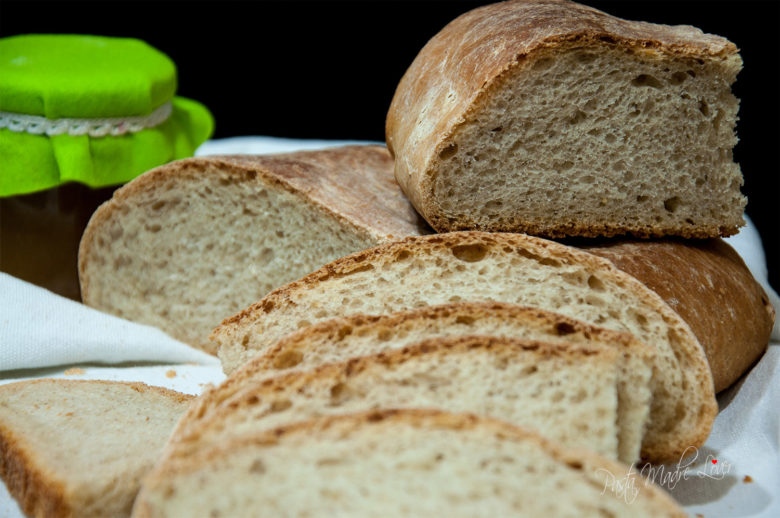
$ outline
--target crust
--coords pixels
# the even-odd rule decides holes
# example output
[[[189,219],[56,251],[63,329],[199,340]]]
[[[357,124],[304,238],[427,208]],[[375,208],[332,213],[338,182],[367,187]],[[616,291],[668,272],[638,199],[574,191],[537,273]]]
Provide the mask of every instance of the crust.
[[[240,327],[271,313],[296,304],[296,295],[333,277],[342,277],[358,271],[363,271],[394,260],[399,254],[424,255],[425,251],[467,245],[481,245],[487,248],[501,247],[509,253],[531,254],[542,259],[552,259],[565,263],[577,263],[610,277],[636,294],[657,311],[679,339],[680,350],[674,351],[679,357],[682,375],[688,379],[690,390],[698,392],[702,406],[694,413],[697,424],[689,430],[670,432],[652,442],[643,443],[643,457],[658,460],[678,460],[688,446],[701,446],[708,436],[717,411],[711,373],[701,346],[687,323],[664,302],[662,298],[635,278],[618,269],[609,261],[595,255],[547,240],[521,234],[488,233],[472,231],[413,237],[380,246],[341,258],[300,279],[275,290],[257,303],[224,321],[210,336],[215,341],[222,335],[226,340],[237,339],[234,335]]]
[[[538,53],[557,53],[572,47],[614,47],[637,53],[667,56],[671,58],[718,59],[737,53],[737,47],[725,38],[704,33],[692,26],[670,26],[623,20],[587,6],[564,0],[519,0],[492,4],[469,11],[451,22],[430,40],[417,56],[397,87],[386,121],[387,147],[396,159],[395,176],[401,187],[418,210],[437,231],[480,230],[522,232],[549,237],[576,235],[587,237],[633,234],[638,237],[660,237],[673,230],[655,225],[633,227],[583,224],[571,222],[555,227],[542,226],[517,218],[510,224],[491,225],[488,230],[466,220],[451,221],[440,209],[433,195],[434,165],[456,131],[510,73],[529,64]],[[729,225],[673,229],[674,234],[686,237],[711,237],[732,235],[737,232],[737,225]]]
[[[413,322],[421,322],[457,317],[480,319],[489,318],[515,319],[519,321],[532,321],[541,326],[549,326],[551,330],[560,334],[567,334],[577,333],[596,340],[626,347],[649,360],[655,351],[639,341],[631,334],[599,327],[562,315],[537,308],[501,302],[461,302],[457,303],[422,307],[385,315],[370,315],[358,314],[322,321],[306,327],[283,338],[266,352],[251,359],[234,372],[219,386],[220,394],[236,392],[244,381],[254,376],[257,372],[278,370],[275,364],[280,354],[289,351],[305,350],[309,346],[312,337],[327,335],[336,338],[343,332],[358,333],[365,329],[397,329]],[[205,394],[199,403],[206,405]]]
[[[88,268],[91,257],[100,254],[96,239],[106,223],[117,216],[138,196],[155,191],[168,183],[185,182],[216,170],[221,174],[220,181],[231,182],[259,182],[291,192],[303,203],[312,205],[327,217],[331,217],[367,240],[378,243],[407,236],[427,233],[431,231],[402,194],[392,175],[392,160],[386,149],[380,146],[347,146],[318,151],[306,151],[274,155],[242,155],[193,158],[176,161],[151,170],[116,191],[111,199],[99,207],[90,220],[81,239],[79,250],[79,275],[82,297],[86,304],[91,305],[90,281]]]
[[[34,449],[27,444],[23,437],[0,421],[0,476],[4,481],[10,494],[19,504],[24,513],[29,516],[52,518],[62,518],[74,516],[78,509],[73,509],[70,497],[67,492],[65,483],[47,470],[44,461],[38,458]],[[101,380],[67,380],[43,378],[13,383],[0,386],[0,397],[5,393],[17,392],[27,386],[39,384],[68,385],[124,385],[140,393],[153,392],[169,398],[178,403],[187,403],[195,397],[160,387],[152,386],[137,382],[117,382]]]
[[[767,348],[774,322],[774,310],[765,292],[755,280],[742,259],[730,246],[720,239],[703,241],[670,240],[649,242],[635,241],[614,242],[583,246],[585,250],[610,260],[617,267],[635,277],[661,296],[690,326],[704,348],[713,376],[715,390],[720,391],[728,387],[753,365]]]
[[[448,429],[457,431],[476,430],[505,440],[521,442],[531,442],[557,460],[568,465],[573,469],[582,470],[584,474],[595,481],[595,473],[601,468],[613,473],[626,473],[628,467],[588,451],[576,449],[567,450],[533,432],[495,419],[463,413],[459,414],[436,410],[396,409],[385,409],[345,415],[322,417],[300,422],[236,439],[230,442],[200,451],[184,459],[158,466],[147,479],[137,502],[137,510],[143,510],[139,517],[153,516],[144,497],[144,489],[163,486],[178,475],[202,469],[210,463],[244,447],[261,446],[272,446],[284,441],[307,441],[329,432],[344,438],[364,427],[380,426],[407,425],[418,428],[437,429]],[[645,495],[672,516],[686,516],[671,498],[653,485],[647,485]],[[634,487],[638,487],[644,480],[635,474],[627,473],[627,477],[634,480]]]
[[[66,497],[63,483],[49,475],[35,457],[34,453],[25,447],[24,441],[18,437],[9,429],[0,422],[0,477],[4,481],[9,493],[17,502],[25,515],[34,517],[63,518],[72,516],[72,511]]]
[[[705,239],[717,237],[728,237],[738,233],[740,226],[734,225],[712,225],[698,224],[694,227],[662,226],[657,224],[647,225],[640,225],[624,224],[618,225],[583,223],[574,222],[566,224],[548,225],[543,226],[516,216],[511,223],[496,222],[489,225],[489,229],[482,224],[475,221],[462,219],[454,223],[437,212],[432,212],[430,218],[430,224],[435,230],[444,232],[449,231],[473,230],[499,232],[510,232],[523,233],[551,239],[564,238],[573,236],[589,238],[631,236],[642,239],[664,238],[671,235],[689,239]],[[432,211],[436,210],[428,197]]]
[[[310,337],[325,335],[337,336],[342,329],[348,329],[352,332],[360,332],[363,328],[386,329],[393,329],[411,322],[432,321],[455,316],[479,319],[488,318],[499,318],[532,321],[539,325],[546,325],[559,334],[569,334],[576,333],[602,341],[608,341],[626,347],[646,347],[628,333],[599,327],[576,319],[539,308],[502,302],[467,302],[427,306],[385,315],[371,315],[357,314],[328,320],[311,325],[285,337],[264,354],[249,361],[241,370],[245,370],[256,364],[262,364],[280,351],[292,349],[305,348]]]

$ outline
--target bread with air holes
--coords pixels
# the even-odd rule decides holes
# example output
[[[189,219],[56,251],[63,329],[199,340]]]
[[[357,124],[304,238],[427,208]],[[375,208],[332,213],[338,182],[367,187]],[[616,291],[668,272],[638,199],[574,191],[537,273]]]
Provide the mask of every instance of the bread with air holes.
[[[743,62],[734,43],[690,26],[668,26],[619,19],[598,10],[566,0],[517,0],[487,5],[464,14],[447,25],[424,46],[399,83],[387,116],[385,138],[395,158],[395,177],[420,213],[437,231],[470,230],[523,232],[546,237],[635,235],[641,237],[679,236],[701,238],[733,235],[744,225],[743,213],[747,200],[739,191],[744,179],[732,157],[739,100],[730,91]]]
[[[454,518],[479,516],[532,517],[543,516],[614,517],[685,517],[681,508],[661,489],[621,464],[584,450],[565,449],[529,431],[497,420],[431,410],[389,410],[318,418],[267,431],[261,431],[204,449],[157,468],[146,478],[134,508],[133,518],[202,517],[254,517],[259,509],[268,516],[411,517],[450,516]]]
[[[207,335],[220,320],[264,296],[272,289],[301,276],[334,259],[390,240],[426,232],[427,228],[401,192],[392,175],[392,161],[385,148],[378,146],[348,146],[339,148],[272,155],[214,156],[177,161],[147,172],[117,191],[92,217],[82,239],[79,254],[79,273],[83,300],[89,306],[134,321],[158,327],[179,340],[215,354]]]
[[[602,328],[536,308],[493,302],[461,302],[436,306],[427,306],[385,315],[368,316],[360,314],[323,321],[304,328],[282,339],[265,353],[251,359],[217,387],[207,389],[189,409],[178,425],[174,437],[193,434],[181,430],[205,421],[211,421],[210,416],[240,392],[246,394],[269,378],[283,375],[293,370],[310,370],[326,364],[341,363],[357,357],[371,356],[417,345],[423,341],[457,338],[476,334],[495,338],[504,337],[591,348],[610,348],[618,352],[617,394],[618,458],[629,463],[638,460],[651,400],[650,386],[655,350],[639,341],[631,335]]]

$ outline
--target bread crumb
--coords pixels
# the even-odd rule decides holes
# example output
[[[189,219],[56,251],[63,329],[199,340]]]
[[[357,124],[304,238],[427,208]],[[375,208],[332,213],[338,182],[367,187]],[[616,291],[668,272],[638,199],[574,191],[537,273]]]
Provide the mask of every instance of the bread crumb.
[[[70,368],[64,371],[64,375],[68,376],[77,375],[81,375],[85,373],[85,370],[81,368],[75,367],[74,368]]]
[[[699,513],[697,513],[696,516],[698,518],[704,518],[704,515]]]
[[[743,479],[743,483],[752,483],[753,481],[752,477],[748,476],[750,475],[745,475],[745,477]]]
[[[167,378],[172,378],[176,377],[177,374],[175,370],[171,369],[172,370],[168,370],[165,375],[166,375]]]

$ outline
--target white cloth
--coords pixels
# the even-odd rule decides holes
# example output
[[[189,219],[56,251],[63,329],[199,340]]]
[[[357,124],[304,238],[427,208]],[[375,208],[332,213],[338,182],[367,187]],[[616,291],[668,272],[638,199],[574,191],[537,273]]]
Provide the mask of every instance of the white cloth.
[[[235,137],[224,139],[207,141],[196,150],[195,156],[235,154],[263,154],[282,153],[305,150],[314,150],[337,146],[375,144],[384,146],[384,142],[343,140],[339,141],[329,140],[305,140],[270,137]]]
[[[215,358],[169,337],[159,329],[130,322],[98,311],[0,272],[0,371],[23,369],[89,362],[116,363],[131,361],[164,362],[191,362],[213,365],[219,364]]]
[[[157,330],[103,314],[5,275],[0,275],[0,384],[38,377],[140,381],[198,395],[207,383],[218,383],[225,379],[216,359],[174,340]],[[739,383],[719,396],[720,411],[710,436],[693,465],[668,465],[649,474],[651,479],[672,493],[691,515],[702,514],[708,518],[725,517],[780,517],[780,348],[780,325],[776,322],[769,352]],[[242,137],[205,143],[196,154],[273,153],[365,142],[329,141],[300,141],[262,137]],[[761,243],[754,226],[748,220],[748,226],[728,241],[740,254],[769,295],[776,310],[780,310],[780,299],[767,283],[767,268]],[[23,518],[23,514],[0,483],[0,518]],[[121,364],[115,367],[100,364]]]

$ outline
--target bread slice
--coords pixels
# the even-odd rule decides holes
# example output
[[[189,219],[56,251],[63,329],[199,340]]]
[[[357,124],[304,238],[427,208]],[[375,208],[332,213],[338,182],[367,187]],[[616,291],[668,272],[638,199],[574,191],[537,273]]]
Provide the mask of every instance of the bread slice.
[[[426,410],[401,410],[319,418],[235,439],[157,467],[144,482],[133,512],[133,518],[200,517],[256,517],[259,509],[268,516],[409,517],[447,516],[452,517],[590,516],[639,517],[686,516],[667,494],[623,465],[584,450],[566,450],[535,434],[500,421],[468,415]]]
[[[307,370],[326,364],[403,348],[422,341],[443,337],[452,338],[475,334],[488,336],[517,338],[560,344],[569,344],[589,348],[613,348],[619,355],[617,380],[618,410],[618,458],[628,464],[638,460],[651,402],[650,381],[656,350],[636,340],[631,334],[613,331],[539,309],[497,302],[463,302],[425,307],[379,316],[356,315],[328,320],[314,324],[283,338],[266,352],[247,362],[216,388],[207,389],[188,410],[176,429],[181,430],[191,424],[210,419],[210,414],[239,392],[246,392],[266,379],[291,370]]]
[[[207,337],[217,323],[281,285],[299,277],[336,258],[396,238],[425,233],[425,226],[392,178],[392,161],[385,148],[378,146],[350,146],[332,149],[264,156],[222,156],[182,160],[151,170],[123,187],[94,214],[84,234],[79,251],[79,270],[83,302],[103,311],[160,328],[172,336],[214,354]]]
[[[415,59],[398,86],[387,117],[386,131],[388,146],[395,157],[395,176],[418,210],[437,231],[476,230],[524,232],[549,237],[633,234],[642,237],[670,235],[703,238],[735,234],[742,225],[746,199],[740,192],[742,173],[732,158],[738,103],[730,88],[743,64],[735,44],[690,26],[668,26],[622,20],[592,8],[564,0],[519,0],[483,6],[458,17],[430,40]]]
[[[179,425],[171,441],[179,456],[191,454],[208,445],[226,442],[232,437],[285,425],[323,415],[333,415],[387,408],[427,408],[489,416],[529,428],[566,446],[586,448],[612,459],[619,458],[617,380],[620,352],[611,347],[581,346],[475,335],[455,337],[434,338],[399,349],[322,366],[308,371],[293,371],[276,377],[244,384],[241,390],[207,417],[183,427]],[[637,458],[623,459],[630,464]]]
[[[168,390],[137,383],[98,381],[39,379],[0,386],[0,473],[10,493],[27,516],[58,518],[94,518],[129,516],[141,479],[153,466],[177,420],[193,397]]]
[[[768,346],[775,318],[775,311],[767,295],[751,273],[738,253],[721,239],[698,241],[667,239],[646,241],[635,240],[605,241],[592,244],[579,243],[585,250],[610,260],[614,265],[638,279],[662,297],[689,325],[703,347],[711,369],[716,392],[726,389],[744,374],[761,356]]]
[[[641,341],[657,349],[651,415],[643,446],[643,458],[677,460],[691,446],[700,446],[708,435],[717,410],[711,375],[702,349],[689,327],[658,295],[605,259],[558,243],[520,234],[457,232],[411,238],[377,247],[340,259],[301,279],[276,290],[254,305],[223,322],[211,335],[220,346],[219,355],[226,372],[230,372],[257,352],[265,352],[286,334],[325,319],[357,313],[386,314],[405,309],[462,300],[509,302],[536,306],[609,328],[632,333]]]

